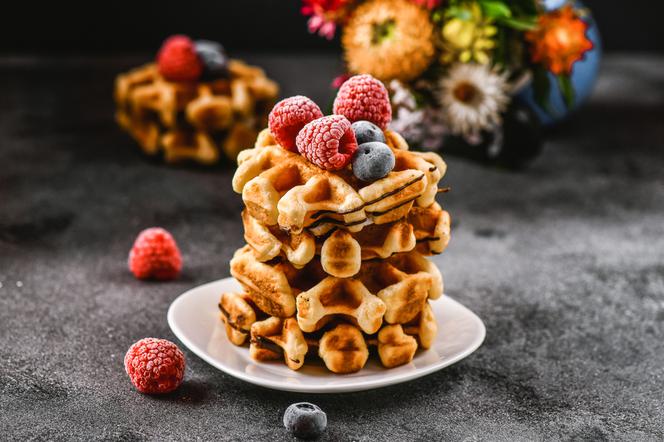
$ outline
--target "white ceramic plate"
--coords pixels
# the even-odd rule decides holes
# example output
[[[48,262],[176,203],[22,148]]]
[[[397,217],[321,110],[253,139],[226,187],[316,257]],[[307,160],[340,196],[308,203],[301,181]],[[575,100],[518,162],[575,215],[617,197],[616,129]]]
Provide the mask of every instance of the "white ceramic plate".
[[[235,377],[254,384],[279,390],[314,393],[334,393],[366,390],[405,382],[439,370],[468,356],[480,346],[485,336],[485,327],[480,318],[467,308],[447,296],[430,303],[438,321],[439,330],[437,338],[431,349],[417,352],[412,362],[406,365],[390,369],[383,368],[377,358],[372,356],[362,370],[354,374],[339,375],[329,372],[322,363],[307,361],[299,371],[291,371],[282,361],[266,362],[256,362],[250,358],[248,348],[235,346],[228,341],[222,323],[219,318],[218,303],[220,294],[225,291],[239,291],[241,286],[232,278],[226,278],[191,289],[178,297],[171,305],[168,312],[168,324],[179,340],[198,356],[216,368]]]

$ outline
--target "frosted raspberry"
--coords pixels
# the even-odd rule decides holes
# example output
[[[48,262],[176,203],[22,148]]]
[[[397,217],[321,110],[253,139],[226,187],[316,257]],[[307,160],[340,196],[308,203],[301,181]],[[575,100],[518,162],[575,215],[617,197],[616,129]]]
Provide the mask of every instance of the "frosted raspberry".
[[[171,234],[162,228],[154,227],[142,231],[138,236],[130,252],[128,262],[130,271],[139,279],[147,279],[168,280],[177,278],[182,268],[182,261],[180,252],[174,239]]]
[[[297,135],[304,125],[324,115],[317,104],[307,97],[298,95],[284,99],[275,105],[269,115],[269,128],[275,139],[281,146],[290,151],[297,151],[295,140]]]
[[[350,161],[358,146],[350,121],[342,115],[332,115],[319,118],[305,125],[297,136],[296,142],[299,152],[315,165],[327,170],[336,170],[344,168]]]
[[[151,394],[167,393],[177,389],[183,380],[185,368],[185,360],[184,355],[177,345],[165,339],[149,338],[144,338],[133,344],[126,353],[124,360],[125,369],[132,383],[139,392]]]
[[[157,65],[159,73],[167,80],[177,82],[190,82],[197,81],[200,77],[203,71],[203,65],[196,52],[194,43],[189,37],[182,35],[176,35],[168,38],[161,47],[157,56]]]
[[[334,113],[346,116],[352,122],[363,120],[371,121],[385,131],[392,118],[392,112],[388,92],[382,82],[367,74],[353,76],[341,85],[334,102],[333,109]]]

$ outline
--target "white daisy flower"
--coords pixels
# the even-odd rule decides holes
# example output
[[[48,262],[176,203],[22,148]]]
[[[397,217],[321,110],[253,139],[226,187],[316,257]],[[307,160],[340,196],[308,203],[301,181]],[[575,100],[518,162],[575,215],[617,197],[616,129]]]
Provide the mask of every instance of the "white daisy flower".
[[[451,133],[468,137],[477,136],[481,130],[490,130],[501,124],[501,114],[510,102],[507,94],[508,86],[505,74],[500,74],[486,65],[467,63],[467,64],[454,64],[440,81],[438,95],[440,104],[443,110],[446,124]]]

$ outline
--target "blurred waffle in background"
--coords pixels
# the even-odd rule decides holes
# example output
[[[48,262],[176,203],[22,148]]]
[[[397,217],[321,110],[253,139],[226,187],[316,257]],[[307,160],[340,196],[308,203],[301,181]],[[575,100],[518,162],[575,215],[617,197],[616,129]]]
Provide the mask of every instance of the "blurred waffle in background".
[[[228,60],[221,46],[213,42],[202,41],[194,42],[183,36],[175,36],[166,41],[159,54],[157,62],[144,65],[117,76],[115,85],[116,117],[117,123],[133,137],[145,153],[152,156],[162,155],[166,163],[192,162],[208,165],[217,163],[222,155],[233,161],[239,151],[253,144],[260,129],[267,124],[267,117],[278,96],[279,88],[275,82],[267,77],[261,68],[249,65],[239,60]]]

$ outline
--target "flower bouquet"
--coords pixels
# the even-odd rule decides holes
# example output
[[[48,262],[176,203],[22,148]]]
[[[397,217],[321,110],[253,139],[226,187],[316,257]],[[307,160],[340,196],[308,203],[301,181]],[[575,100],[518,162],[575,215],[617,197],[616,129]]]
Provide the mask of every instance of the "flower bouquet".
[[[577,90],[573,76],[575,67],[595,45],[586,34],[591,22],[587,10],[563,0],[543,2],[536,0],[303,0],[302,13],[308,17],[309,31],[330,39],[341,29],[341,42],[348,73],[368,73],[384,82],[390,91],[393,105],[393,129],[405,135],[409,142],[430,149],[438,149],[513,166],[521,166],[537,155],[541,145],[538,114],[560,117],[550,103],[552,96],[571,110],[577,103]],[[530,106],[516,96],[533,97]],[[337,86],[343,83],[343,76],[335,80]]]

